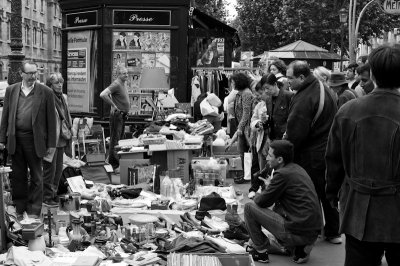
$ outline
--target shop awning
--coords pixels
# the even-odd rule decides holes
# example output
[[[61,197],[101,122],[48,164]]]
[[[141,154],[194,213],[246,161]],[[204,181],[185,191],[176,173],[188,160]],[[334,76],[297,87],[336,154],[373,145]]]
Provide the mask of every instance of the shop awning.
[[[309,60],[322,60],[339,61],[341,60],[340,55],[336,54],[337,53],[332,53],[325,49],[306,42],[301,40],[295,42],[273,50],[269,51],[255,57],[261,59],[261,61],[272,57],[277,57],[283,59],[293,59],[302,60],[300,59]],[[347,58],[343,58],[343,60],[347,60]]]
[[[207,30],[212,29],[219,28],[223,30],[231,33],[235,33],[236,29],[231,27],[215,18],[206,14],[195,8],[193,12],[193,26],[196,28],[203,28]]]

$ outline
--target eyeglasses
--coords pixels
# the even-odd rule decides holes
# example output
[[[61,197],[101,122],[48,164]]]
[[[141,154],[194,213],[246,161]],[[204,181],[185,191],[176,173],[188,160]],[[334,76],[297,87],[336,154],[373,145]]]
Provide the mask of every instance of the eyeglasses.
[[[37,73],[37,71],[32,72],[28,72],[22,71],[24,73],[28,75],[36,75]]]

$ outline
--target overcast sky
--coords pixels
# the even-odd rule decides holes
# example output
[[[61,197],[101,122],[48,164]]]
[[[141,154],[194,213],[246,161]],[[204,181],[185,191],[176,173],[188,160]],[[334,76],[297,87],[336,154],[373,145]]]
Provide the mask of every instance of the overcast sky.
[[[226,0],[228,13],[228,19],[230,20],[234,18],[235,16],[236,18],[237,13],[235,8],[236,2],[236,0]]]

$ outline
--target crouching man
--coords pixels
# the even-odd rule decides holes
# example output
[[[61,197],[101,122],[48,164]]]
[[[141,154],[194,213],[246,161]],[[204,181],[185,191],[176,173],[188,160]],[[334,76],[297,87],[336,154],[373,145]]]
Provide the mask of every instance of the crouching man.
[[[262,227],[269,231],[285,248],[293,254],[293,261],[297,263],[303,263],[307,261],[314,243],[322,226],[322,220],[320,207],[318,197],[311,179],[305,170],[293,162],[293,144],[285,140],[277,140],[272,142],[269,149],[267,158],[269,166],[275,170],[272,178],[265,180],[266,188],[262,193],[255,196],[254,201],[246,204],[244,210],[244,219],[252,241],[252,245],[250,252],[255,261],[264,262],[269,262],[268,250],[272,248],[271,241],[262,231]],[[273,210],[268,208],[274,205]]]

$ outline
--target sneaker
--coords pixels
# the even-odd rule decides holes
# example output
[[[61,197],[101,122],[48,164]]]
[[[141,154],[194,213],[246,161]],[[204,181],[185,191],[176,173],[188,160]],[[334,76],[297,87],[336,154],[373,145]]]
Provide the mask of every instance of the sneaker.
[[[293,258],[293,262],[300,264],[306,263],[309,259],[311,251],[313,247],[313,245],[307,245],[305,246],[297,246],[295,247],[293,252],[294,254]]]
[[[333,244],[340,244],[342,243],[342,239],[341,236],[336,236],[334,237],[326,237],[325,240],[330,243]]]
[[[254,191],[250,191],[252,192],[249,192],[248,197],[249,199],[253,199],[255,197],[256,193]]]
[[[262,253],[259,253],[256,249],[252,248],[254,249],[250,249],[249,252],[253,259],[255,261],[263,263],[269,263],[269,256],[267,251]]]
[[[240,227],[236,227],[231,229],[231,228],[223,232],[224,237],[228,239],[244,240],[247,241],[249,240],[250,236],[241,230]]]

